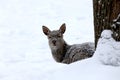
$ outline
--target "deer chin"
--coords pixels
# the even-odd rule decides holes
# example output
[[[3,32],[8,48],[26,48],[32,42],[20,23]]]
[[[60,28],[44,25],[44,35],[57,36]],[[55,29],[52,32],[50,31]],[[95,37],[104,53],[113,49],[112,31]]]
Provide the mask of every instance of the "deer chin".
[[[52,48],[50,49],[56,50],[58,48],[56,44],[52,44],[50,47]]]
[[[52,51],[53,50],[57,50],[59,48],[56,46],[51,46]]]

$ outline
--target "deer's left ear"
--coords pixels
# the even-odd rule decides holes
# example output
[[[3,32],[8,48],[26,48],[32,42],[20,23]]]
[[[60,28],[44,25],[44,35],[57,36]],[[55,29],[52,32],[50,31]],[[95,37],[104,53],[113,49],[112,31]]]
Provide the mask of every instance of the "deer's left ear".
[[[59,31],[62,32],[63,35],[66,29],[66,25],[67,24],[63,23],[60,28]]]

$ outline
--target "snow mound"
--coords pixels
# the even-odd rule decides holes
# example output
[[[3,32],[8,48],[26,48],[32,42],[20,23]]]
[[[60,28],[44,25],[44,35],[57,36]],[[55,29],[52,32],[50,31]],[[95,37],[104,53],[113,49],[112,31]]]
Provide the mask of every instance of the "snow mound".
[[[115,41],[112,36],[113,32],[110,30],[105,30],[101,33],[101,37],[99,38],[96,50],[94,58],[96,56],[97,59],[102,63],[106,65],[120,66],[120,42]]]
[[[47,75],[46,78],[42,79],[45,80],[119,80],[120,78],[119,73],[120,75],[120,67],[108,66],[100,64],[95,58],[89,58],[81,61],[75,62],[69,65],[65,66],[62,68],[53,72],[50,73],[52,74]]]

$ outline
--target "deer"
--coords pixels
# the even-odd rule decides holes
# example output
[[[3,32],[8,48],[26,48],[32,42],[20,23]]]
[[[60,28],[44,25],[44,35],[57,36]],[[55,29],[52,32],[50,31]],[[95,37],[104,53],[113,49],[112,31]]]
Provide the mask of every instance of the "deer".
[[[69,64],[77,61],[92,57],[95,51],[95,47],[93,42],[87,42],[80,44],[75,44],[71,45],[67,44],[65,40],[63,38],[63,34],[65,33],[66,29],[66,24],[64,23],[60,26],[59,30],[54,30],[52,31],[47,27],[43,25],[42,27],[43,33],[47,36],[49,44],[49,46],[51,50],[52,55],[55,61],[59,63]]]

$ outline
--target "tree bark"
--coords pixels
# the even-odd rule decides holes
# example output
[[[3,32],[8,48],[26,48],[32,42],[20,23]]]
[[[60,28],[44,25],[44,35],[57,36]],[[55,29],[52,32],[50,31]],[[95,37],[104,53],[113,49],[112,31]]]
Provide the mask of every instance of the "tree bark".
[[[97,44],[97,43],[102,31],[105,29],[109,29],[117,33],[117,35],[112,36],[116,39],[114,40],[120,41],[120,25],[117,25],[117,29],[116,27],[112,27],[112,26],[115,22],[115,20],[118,16],[120,13],[120,0],[93,0],[93,4],[94,16],[94,24],[95,38],[95,48]]]

